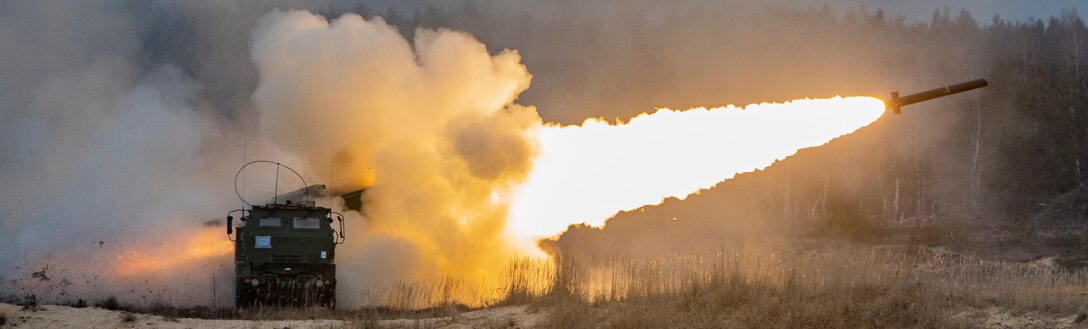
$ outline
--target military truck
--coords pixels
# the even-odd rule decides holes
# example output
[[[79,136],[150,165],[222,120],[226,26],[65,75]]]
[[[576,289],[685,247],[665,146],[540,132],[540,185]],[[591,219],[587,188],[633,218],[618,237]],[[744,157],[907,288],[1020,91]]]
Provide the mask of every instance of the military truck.
[[[262,204],[249,204],[239,193],[239,198],[250,207],[229,212],[227,218],[227,234],[235,243],[235,285],[236,291],[235,306],[239,308],[260,305],[285,306],[311,306],[336,307],[336,285],[335,246],[345,240],[343,216],[328,208],[316,206],[314,201],[305,199],[324,194],[324,185],[312,185],[291,193],[280,195]],[[240,226],[234,227],[232,214],[240,213]],[[243,167],[256,163],[270,163],[290,169],[278,163],[263,160],[250,163]],[[277,167],[277,190],[279,172]]]

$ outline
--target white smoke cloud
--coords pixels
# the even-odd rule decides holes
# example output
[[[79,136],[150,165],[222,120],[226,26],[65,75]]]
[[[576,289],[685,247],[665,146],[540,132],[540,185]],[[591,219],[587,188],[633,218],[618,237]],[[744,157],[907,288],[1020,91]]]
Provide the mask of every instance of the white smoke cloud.
[[[87,107],[74,106],[55,116],[28,116],[18,127],[30,127],[23,136],[17,128],[14,139],[40,143],[30,153],[13,164],[17,169],[0,172],[0,179],[8,186],[0,191],[0,199],[4,200],[3,233],[8,236],[0,244],[0,249],[8,250],[0,264],[15,271],[3,273],[10,281],[6,293],[42,294],[44,300],[66,301],[93,296],[116,295],[127,301],[154,298],[168,299],[179,304],[206,303],[210,297],[205,290],[199,295],[161,294],[165,291],[185,292],[185,285],[210,283],[210,275],[222,271],[227,258],[173,270],[171,274],[151,279],[137,292],[129,283],[138,279],[116,277],[115,267],[129,260],[119,256],[129,251],[182,242],[178,237],[194,235],[201,228],[199,223],[216,217],[232,203],[227,190],[220,187],[223,176],[205,172],[228,172],[208,154],[215,154],[208,139],[221,136],[213,121],[192,110],[193,95],[200,87],[175,67],[165,66],[151,72],[126,90],[100,95],[80,93],[79,88],[103,88],[96,76],[113,77],[116,73],[93,66],[81,78],[59,82],[63,86],[47,93],[55,98],[43,101],[53,102],[70,97],[69,101],[87,101]],[[49,280],[28,276],[37,271],[54,278]],[[165,259],[178,250],[159,249]]]
[[[206,111],[205,86],[176,64],[150,62],[144,36],[148,31],[146,24],[128,15],[130,8],[118,4],[80,3],[45,5],[35,2],[14,1],[0,5],[0,51],[5,59],[0,65],[0,169],[0,268],[0,298],[35,296],[41,302],[93,301],[115,295],[124,303],[165,302],[178,305],[207,304],[226,299],[230,259],[221,255],[193,258],[185,250],[201,246],[189,238],[211,230],[200,223],[219,217],[237,203],[228,183],[241,160],[242,140],[216,111]],[[170,267],[120,276],[121,268],[149,260],[185,260]],[[210,293],[213,277],[219,281],[218,295]],[[215,241],[227,241],[224,234],[215,234]]]
[[[303,11],[271,12],[258,23],[252,53],[261,81],[252,99],[259,110],[261,134],[287,151],[306,159],[314,169],[327,165],[332,144],[337,182],[341,190],[376,185],[367,192],[366,223],[349,228],[349,242],[337,254],[343,288],[338,299],[350,305],[361,303],[366,291],[379,290],[396,281],[423,282],[452,278],[473,281],[499,272],[518,251],[504,234],[510,189],[522,181],[530,168],[535,145],[529,133],[541,124],[534,108],[514,104],[517,95],[528,87],[530,76],[515,51],[503,51],[492,57],[483,45],[465,33],[446,30],[417,30],[412,44],[379,17],[368,20],[350,13],[330,22],[323,17]],[[459,298],[486,290],[495,281],[471,285]]]

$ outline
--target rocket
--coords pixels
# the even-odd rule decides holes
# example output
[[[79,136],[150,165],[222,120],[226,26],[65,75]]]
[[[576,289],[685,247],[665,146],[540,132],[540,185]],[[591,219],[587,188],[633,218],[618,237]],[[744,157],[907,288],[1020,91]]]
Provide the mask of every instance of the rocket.
[[[964,82],[922,92],[900,97],[898,91],[893,91],[890,98],[886,101],[887,107],[891,109],[894,114],[901,114],[901,107],[937,98],[981,88],[987,86],[988,82],[984,79],[975,80]]]

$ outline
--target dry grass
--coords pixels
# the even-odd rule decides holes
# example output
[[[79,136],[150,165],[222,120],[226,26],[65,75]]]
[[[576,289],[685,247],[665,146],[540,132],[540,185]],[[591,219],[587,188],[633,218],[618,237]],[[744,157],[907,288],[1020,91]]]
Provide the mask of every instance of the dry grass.
[[[1068,271],[1058,269],[1045,261],[1027,264],[985,261],[954,254],[944,249],[920,247],[847,247],[823,252],[792,252],[752,250],[698,257],[693,256],[644,261],[581,262],[567,259],[559,269],[553,290],[537,300],[536,306],[550,312],[542,328],[648,328],[671,327],[700,328],[802,327],[806,328],[883,327],[906,328],[953,328],[974,326],[952,315],[965,309],[997,306],[1023,312],[1033,311],[1058,314],[1076,314],[1084,311],[1086,304],[1081,294],[1088,285],[1088,274],[1084,270]]]
[[[125,305],[110,297],[97,303],[98,307],[177,318],[185,317],[256,320],[345,319],[344,328],[377,328],[380,320],[448,318],[455,323],[461,313],[483,307],[530,304],[530,310],[547,312],[541,328],[742,328],[765,327],[790,328],[954,328],[978,326],[969,317],[953,316],[962,311],[998,307],[1014,313],[1038,312],[1044,314],[1083,315],[1087,309],[1088,271],[1063,269],[1050,260],[1022,263],[980,260],[939,248],[912,246],[882,246],[818,243],[784,249],[740,249],[708,255],[690,255],[656,259],[623,259],[589,260],[563,256],[549,262],[514,258],[491,292],[467,292],[474,300],[464,301],[467,289],[462,281],[451,279],[422,284],[403,283],[370,295],[371,306],[353,310],[330,310],[322,308],[275,308],[261,307],[239,310],[201,307],[179,308],[159,303],[138,307]],[[499,319],[485,325],[494,328],[512,327],[513,321]]]
[[[372,307],[393,310],[447,309],[460,309],[464,310],[507,305],[524,304],[548,291],[552,285],[552,279],[556,272],[551,261],[520,257],[511,259],[499,277],[495,278],[466,278],[470,280],[480,280],[468,285],[464,283],[465,278],[446,278],[435,281],[401,281],[387,287],[365,290],[358,293],[358,300],[367,307]]]

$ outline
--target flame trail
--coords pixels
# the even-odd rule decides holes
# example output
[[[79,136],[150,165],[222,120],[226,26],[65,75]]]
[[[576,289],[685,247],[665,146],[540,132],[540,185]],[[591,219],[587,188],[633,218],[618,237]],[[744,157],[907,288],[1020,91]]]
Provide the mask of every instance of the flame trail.
[[[636,116],[627,123],[610,124],[600,119],[588,119],[580,126],[547,126],[539,131],[539,154],[528,180],[513,201],[511,227],[517,234],[534,237],[547,237],[559,234],[571,224],[583,223],[598,226],[620,211],[633,210],[645,205],[658,204],[670,197],[684,198],[742,173],[764,168],[795,153],[800,149],[822,145],[837,137],[850,133],[873,122],[883,114],[885,106],[881,100],[869,97],[837,97],[828,99],[807,99],[778,104],[755,104],[742,108],[731,106],[710,109],[700,108],[683,111],[660,109],[656,113]]]

